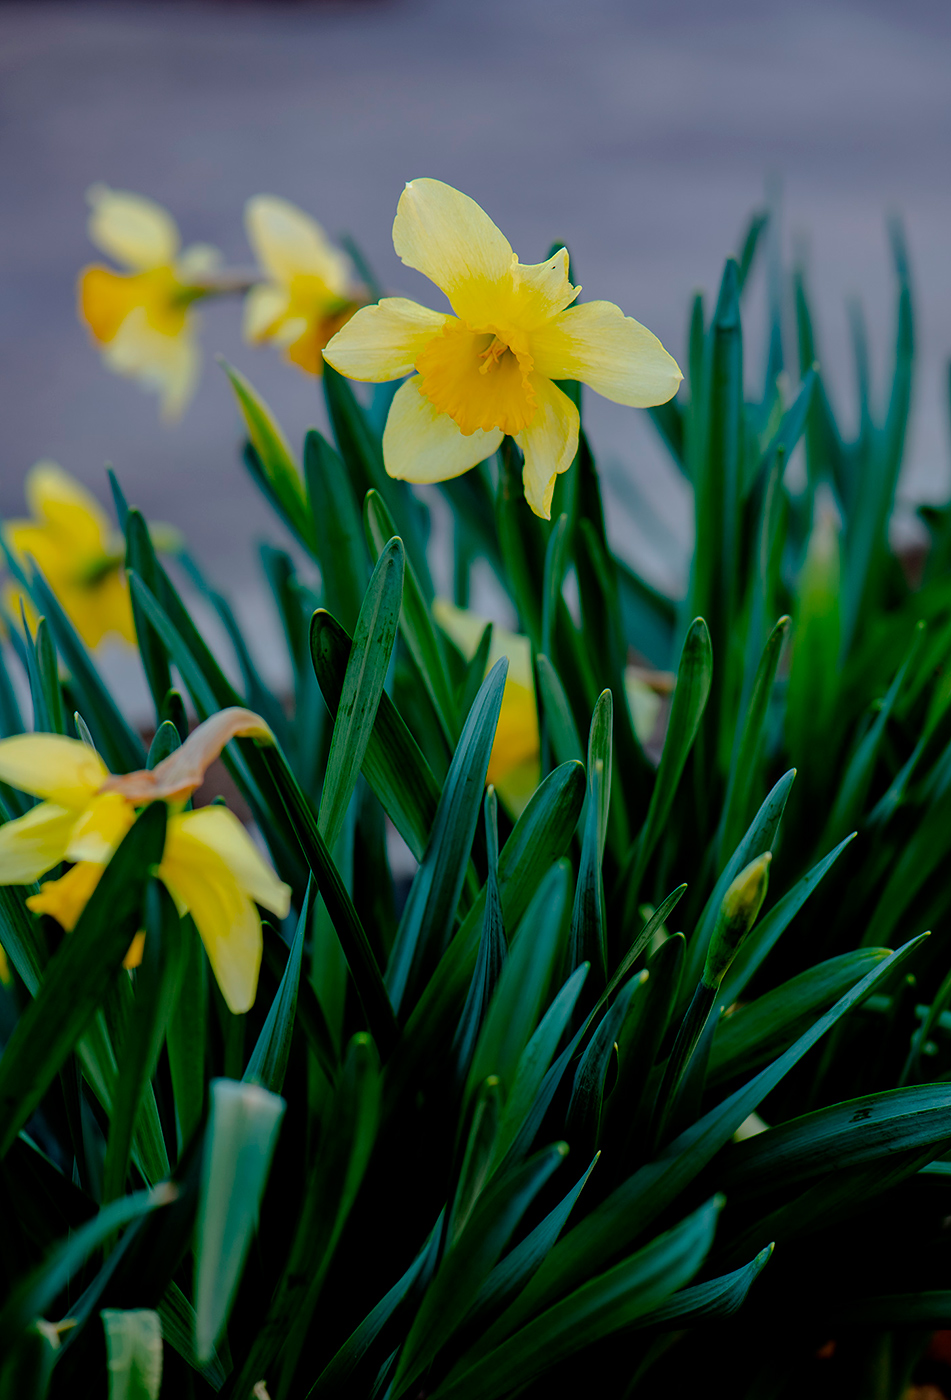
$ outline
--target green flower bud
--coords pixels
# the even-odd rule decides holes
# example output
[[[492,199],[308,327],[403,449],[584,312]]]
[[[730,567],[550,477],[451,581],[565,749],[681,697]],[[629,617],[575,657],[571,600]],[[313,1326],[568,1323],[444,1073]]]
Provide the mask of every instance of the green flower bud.
[[[760,912],[768,887],[768,869],[772,854],[767,850],[751,862],[736,876],[724,896],[709,945],[702,981],[709,987],[718,987]]]

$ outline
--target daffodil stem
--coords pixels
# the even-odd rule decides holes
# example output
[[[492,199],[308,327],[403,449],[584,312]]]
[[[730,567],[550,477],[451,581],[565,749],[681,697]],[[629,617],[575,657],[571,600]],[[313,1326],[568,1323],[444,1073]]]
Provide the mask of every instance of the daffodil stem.
[[[401,1033],[383,978],[365,931],[318,828],[316,815],[296,781],[279,746],[263,746],[261,751],[294,828],[303,853],[333,924],[349,967],[370,1030],[382,1060],[387,1058]]]

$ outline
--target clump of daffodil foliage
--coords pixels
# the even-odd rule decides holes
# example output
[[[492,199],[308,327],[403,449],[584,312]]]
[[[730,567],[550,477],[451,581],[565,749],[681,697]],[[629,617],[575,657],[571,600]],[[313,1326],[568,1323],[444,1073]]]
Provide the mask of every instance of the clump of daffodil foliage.
[[[766,362],[753,377],[743,362],[744,293],[773,225],[757,215],[712,304],[695,298],[682,374],[655,336],[609,301],[581,300],[564,248],[525,265],[478,204],[437,180],[413,180],[398,200],[395,251],[447,295],[449,313],[381,294],[355,246],[337,250],[310,216],[272,195],[249,201],[246,229],[261,272],[230,272],[208,248],[183,251],[171,216],[143,197],[95,188],[90,234],[116,265],[82,272],[79,309],[109,367],[158,391],[166,414],[180,412],[197,383],[197,301],[243,295],[247,339],[271,342],[322,386],[334,440],[310,430],[298,456],[248,380],[228,370],[247,435],[244,462],[274,513],[260,564],[293,681],[286,694],[268,688],[229,607],[180,547],[110,480],[114,515],[51,462],[27,476],[28,519],[6,523],[0,711],[0,1398],[470,1400],[586,1395],[647,1400],[725,1386],[738,1400],[834,1393],[894,1400],[936,1376],[930,1334],[951,1325],[946,1222],[951,1210],[951,507],[924,512],[931,547],[899,558],[889,543],[915,364],[911,296],[901,231],[893,231],[898,323],[888,393],[877,401],[857,320],[858,433],[844,435],[822,376],[806,283],[772,259]],[[650,416],[696,500],[696,541],[684,598],[659,593],[611,530],[584,421],[584,386]],[[106,689],[92,653],[105,636],[138,648],[155,719],[142,735]],[[429,549],[433,493],[453,518],[454,596],[436,596]],[[491,570],[509,608],[497,626],[469,607],[475,567]],[[205,638],[188,605],[198,588],[221,619],[233,656]],[[221,759],[230,796],[209,801]]]

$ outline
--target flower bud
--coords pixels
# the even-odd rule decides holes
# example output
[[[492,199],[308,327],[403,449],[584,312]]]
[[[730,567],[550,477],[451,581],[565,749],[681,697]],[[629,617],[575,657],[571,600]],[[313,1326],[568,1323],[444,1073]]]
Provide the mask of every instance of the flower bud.
[[[766,896],[768,885],[768,869],[772,854],[767,850],[751,862],[735,877],[724,896],[709,946],[702,980],[709,987],[718,987],[741,945],[755,922]]]

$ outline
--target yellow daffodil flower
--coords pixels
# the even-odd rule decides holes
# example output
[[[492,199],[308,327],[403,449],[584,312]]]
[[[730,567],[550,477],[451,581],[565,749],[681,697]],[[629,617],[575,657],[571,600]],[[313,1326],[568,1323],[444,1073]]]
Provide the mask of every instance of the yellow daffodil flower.
[[[40,461],[28,472],[25,483],[25,494],[32,519],[10,521],[4,528],[5,545],[28,574],[33,559],[84,641],[89,647],[96,647],[105,636],[113,633],[133,644],[135,637],[128,585],[124,574],[125,544],[122,536],[113,530],[104,509],[84,487],[52,461]],[[7,590],[8,607],[15,620],[19,615],[20,588],[12,583]],[[34,613],[24,598],[30,617]]]
[[[170,420],[179,417],[193,393],[200,373],[200,357],[196,339],[197,319],[190,305],[207,291],[200,281],[216,268],[218,253],[207,245],[197,244],[180,253],[180,237],[176,224],[164,208],[143,196],[96,185],[87,193],[92,209],[87,230],[93,243],[129,271],[119,272],[100,265],[86,266],[79,278],[79,314],[101,349],[104,362],[114,372],[132,378],[160,395],[162,415]]]
[[[164,852],[156,873],[170,891],[180,914],[191,913],[228,1006],[236,1014],[249,1010],[255,997],[262,950],[261,924],[257,903],[283,918],[289,911],[290,891],[264,859],[235,814],[217,805],[189,811],[176,810],[200,784],[207,769],[230,738],[241,735],[274,742],[266,723],[249,711],[230,708],[200,725],[180,748],[152,770],[112,777],[96,752],[85,744],[61,735],[27,734],[0,740],[0,780],[43,800],[25,815],[0,826],[0,884],[30,884],[63,861],[75,862],[63,877],[43,884],[26,902],[34,912],[51,914],[68,932],[73,929],[119,843],[133,824],[138,805],[160,799],[171,804]],[[129,967],[141,959],[142,941],[138,936],[125,961]]]
[[[534,513],[549,519],[555,479],[575,459],[580,417],[573,403],[553,380],[577,379],[616,403],[643,407],[667,402],[683,378],[674,360],[651,332],[605,300],[573,306],[580,289],[570,283],[566,249],[538,265],[522,265],[503,234],[472,199],[436,179],[410,181],[400,198],[393,228],[394,246],[403,263],[423,273],[447,295],[454,315],[439,314],[404,298],[386,298],[357,312],[325,348],[327,362],[352,379],[377,382],[412,375],[393,398],[383,437],[384,462],[389,475],[417,483],[443,481],[462,474],[493,453],[509,434],[524,453],[524,493]]]
[[[356,305],[349,263],[345,256],[331,244],[318,222],[289,202],[273,196],[260,195],[248,200],[245,210],[246,234],[267,280],[250,289],[245,302],[245,338],[255,344],[269,339],[285,349],[287,359],[308,373],[320,375],[323,368],[322,349],[354,311]]]
[[[530,640],[494,624],[486,672],[503,656],[509,660],[509,665],[500,714],[487,775],[487,782],[494,785],[499,796],[514,817],[520,815],[540,782],[540,742]],[[468,660],[474,656],[488,620],[460,608],[443,599],[435,599],[432,609],[436,620]]]

